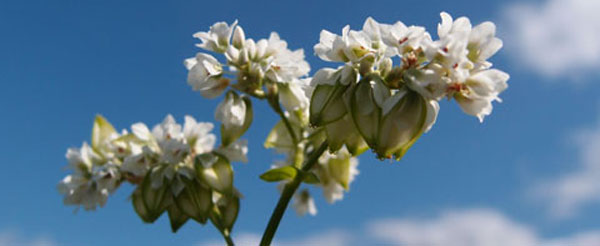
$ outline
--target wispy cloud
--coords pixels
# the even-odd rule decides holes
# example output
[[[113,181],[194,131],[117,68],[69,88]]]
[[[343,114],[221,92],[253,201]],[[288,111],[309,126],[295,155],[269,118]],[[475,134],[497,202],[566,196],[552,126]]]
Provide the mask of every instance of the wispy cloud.
[[[435,218],[408,218],[376,220],[366,228],[370,235],[378,240],[391,245],[448,246],[531,246],[535,245],[552,246],[566,245],[587,246],[595,246],[600,245],[600,231],[592,231],[555,239],[546,239],[539,236],[533,228],[512,220],[501,213],[491,209],[476,208],[472,209],[448,211]]]
[[[565,77],[577,77],[590,72],[596,72],[600,65],[600,16],[597,11],[600,7],[600,1],[592,0],[548,0],[525,3],[515,1],[503,13],[507,28],[503,32],[514,58],[530,69],[548,77],[558,76]]]
[[[276,238],[274,245],[282,246],[291,245],[318,246],[382,245],[454,246],[551,246],[600,246],[600,230],[586,231],[563,237],[544,238],[539,235],[533,227],[515,221],[498,211],[490,208],[471,208],[469,209],[449,210],[441,213],[437,216],[424,218],[394,218],[376,219],[361,227],[357,226],[356,231],[334,230],[323,231],[294,239],[286,239]],[[253,233],[240,233],[235,238],[236,244],[244,246],[249,245],[258,245],[261,235]],[[216,245],[223,244],[220,240],[200,242],[196,245]]]
[[[34,237],[26,236],[11,230],[8,230],[0,232],[0,246],[54,246],[59,245],[55,241],[50,238],[41,236]]]
[[[575,165],[573,170],[557,177],[544,181],[533,188],[533,192],[536,197],[541,197],[544,202],[548,202],[551,214],[559,218],[569,217],[577,214],[582,207],[587,204],[596,202],[600,202],[600,121],[595,127],[581,130],[569,137],[568,142],[573,142],[579,151],[578,159],[579,163]]]

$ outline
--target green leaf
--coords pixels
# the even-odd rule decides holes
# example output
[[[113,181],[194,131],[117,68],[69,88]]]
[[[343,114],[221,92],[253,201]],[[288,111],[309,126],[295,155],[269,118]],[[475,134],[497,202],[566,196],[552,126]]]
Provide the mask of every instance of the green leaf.
[[[184,213],[195,220],[202,224],[206,223],[210,210],[212,203],[211,191],[207,188],[202,186],[198,181],[194,180],[190,181],[185,179],[183,179],[186,184],[186,186],[174,200],[177,207]]]
[[[339,158],[333,158],[328,161],[328,164],[329,172],[333,179],[339,183],[346,190],[350,189],[349,188],[350,168],[350,157],[345,158],[337,159]]]
[[[103,142],[109,137],[117,131],[114,128],[104,117],[100,115],[96,115],[96,117],[93,125],[92,134],[92,147],[96,150],[98,150]]]
[[[293,143],[292,139],[288,130],[283,121],[279,121],[272,129],[268,135],[264,143],[264,148],[275,148],[290,149],[294,149],[297,147]],[[297,137],[301,135],[301,130],[293,124],[292,127]]]
[[[170,221],[172,232],[175,233],[188,221],[190,217],[188,216],[180,210],[179,211],[178,207],[173,204],[173,205],[169,206],[167,212],[168,210],[168,216]]]
[[[320,180],[317,175],[312,172],[308,171],[310,172],[305,172],[305,176],[304,177],[303,182],[309,184],[319,184],[320,182]]]
[[[283,180],[292,180],[297,174],[298,170],[295,168],[291,166],[286,166],[282,167],[269,170],[261,175],[260,176],[261,179],[268,182],[275,182]]]

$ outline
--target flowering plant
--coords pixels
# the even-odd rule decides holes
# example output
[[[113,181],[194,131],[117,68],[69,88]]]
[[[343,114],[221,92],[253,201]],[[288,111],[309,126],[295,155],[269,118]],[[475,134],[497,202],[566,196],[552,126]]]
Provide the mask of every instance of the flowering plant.
[[[109,196],[125,181],[136,186],[131,198],[134,210],[144,222],[151,223],[167,212],[174,233],[190,219],[202,224],[212,223],[222,234],[228,245],[233,245],[231,233],[240,208],[241,192],[234,187],[233,162],[247,162],[248,141],[240,139],[253,123],[253,99],[266,101],[280,118],[266,138],[263,146],[284,154],[286,158],[273,164],[260,178],[268,182],[279,182],[280,198],[264,233],[261,245],[270,245],[283,214],[292,198],[294,207],[299,215],[317,213],[312,196],[307,189],[297,190],[302,183],[321,187],[326,200],[331,203],[341,200],[359,171],[357,156],[370,149],[380,158],[400,160],[417,140],[434,125],[440,108],[438,102],[443,98],[454,99],[465,113],[476,117],[481,121],[492,112],[492,101],[500,101],[499,94],[507,88],[508,74],[493,68],[488,59],[502,47],[502,41],[495,36],[495,25],[488,21],[473,27],[467,17],[454,20],[448,13],[441,13],[442,22],[438,26],[438,40],[434,40],[424,27],[406,25],[401,22],[382,24],[369,17],[359,32],[344,26],[340,35],[323,30],[318,44],[314,46],[315,54],[323,60],[340,64],[335,68],[322,68],[309,78],[309,65],[304,59],[303,49],[293,50],[274,32],[266,39],[247,39],[243,30],[236,22],[230,25],[223,22],[215,23],[209,31],[193,34],[200,42],[197,46],[206,50],[183,62],[188,71],[187,83],[207,99],[224,98],[215,110],[215,119],[220,122],[220,143],[216,148],[217,137],[212,133],[213,123],[199,122],[187,115],[182,126],[170,114],[151,130],[143,123],[132,124],[130,131],[117,131],[103,116],[97,116],[93,124],[91,144],[84,142],[81,148],[69,148],[66,155],[72,173],[59,182],[58,189],[64,196],[64,203],[92,210],[105,204]],[[223,62],[212,55],[222,56]]]

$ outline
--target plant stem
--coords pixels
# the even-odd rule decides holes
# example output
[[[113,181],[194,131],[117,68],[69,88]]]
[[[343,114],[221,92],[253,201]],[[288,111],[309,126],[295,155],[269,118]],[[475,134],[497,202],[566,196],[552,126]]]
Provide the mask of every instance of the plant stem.
[[[221,233],[228,246],[234,246],[234,243],[230,235],[231,234],[227,232],[227,233],[223,230],[219,229],[219,230]]]
[[[302,182],[305,176],[305,173],[309,171],[318,161],[319,158],[328,147],[327,141],[325,141],[315,150],[310,154],[308,159],[304,164],[302,168],[302,172],[298,172],[294,179],[290,183],[286,184],[279,200],[271,216],[268,224],[263,234],[260,244],[262,246],[269,246],[272,241],[279,224],[292,197]]]
[[[298,143],[298,139],[291,124],[288,119],[285,115],[277,99],[278,95],[275,96],[268,99],[269,104],[272,108],[280,117],[284,123],[291,137],[294,144],[297,145]]]

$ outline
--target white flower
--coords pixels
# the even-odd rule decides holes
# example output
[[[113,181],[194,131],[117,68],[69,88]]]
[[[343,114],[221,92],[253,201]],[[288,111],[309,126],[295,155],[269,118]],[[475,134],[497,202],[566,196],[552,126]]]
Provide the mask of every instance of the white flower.
[[[416,50],[422,47],[424,42],[431,42],[431,38],[430,34],[426,31],[424,27],[418,26],[410,26],[408,27],[403,23],[399,21],[392,25],[386,25],[385,28],[381,28],[384,43],[389,46],[388,51],[387,49],[388,55],[392,56],[397,54],[402,55],[406,52],[413,50]]]
[[[164,118],[163,122],[153,127],[152,134],[158,142],[166,141],[172,139],[179,140],[183,138],[183,134],[181,125],[177,124],[173,116],[169,114]]]
[[[83,174],[91,171],[93,165],[93,161],[99,159],[99,157],[85,141],[81,148],[70,148],[67,150],[66,157],[68,161],[69,166],[74,172]]]
[[[305,79],[297,79],[293,80],[293,83],[281,84],[279,88],[279,98],[280,102],[283,106],[288,112],[294,112],[298,110],[308,110],[309,103],[311,94],[313,89],[310,85],[310,78]]]
[[[342,30],[342,36],[339,36],[330,32],[326,30],[322,30],[320,34],[320,42],[314,46],[315,54],[319,56],[322,60],[336,62],[348,62],[350,59],[346,56],[344,51],[345,47],[345,40],[350,28],[347,24]]]
[[[203,53],[198,53],[196,57],[187,59],[183,63],[189,71],[187,81],[193,90],[199,91],[205,98],[214,98],[220,95],[229,83],[227,79],[221,77],[222,73],[223,73],[222,66],[213,56]]]
[[[352,156],[344,146],[334,154],[326,152],[319,158],[319,168],[316,169],[323,189],[323,194],[328,203],[332,203],[343,198],[344,190],[348,190],[355,177],[359,172],[357,168],[358,164],[358,159]]]
[[[248,152],[248,141],[244,139],[245,140],[238,140],[235,142],[225,147],[220,147],[215,151],[218,153],[224,156],[231,162],[240,162],[247,163],[248,161],[247,156],[246,156]]]
[[[215,113],[215,119],[223,124],[226,129],[230,129],[243,126],[246,116],[246,105],[244,101],[237,94],[233,93],[226,93],[225,97],[221,103],[217,107]]]
[[[484,22],[474,27],[469,35],[469,39],[467,48],[469,52],[468,54],[468,58],[477,65],[484,67],[488,67],[492,65],[485,61],[492,56],[501,48],[503,44],[501,40],[495,36],[495,32],[496,28],[494,23],[490,22]]]
[[[218,22],[211,26],[209,32],[199,32],[192,35],[196,38],[200,39],[202,43],[196,45],[199,47],[207,50],[212,51],[219,53],[225,52],[229,44],[233,29],[237,24],[237,20],[229,26],[226,22]]]
[[[60,193],[64,195],[64,204],[71,205],[83,206],[85,210],[93,210],[98,206],[102,206],[106,203],[108,196],[118,187],[121,176],[117,165],[110,163],[105,163],[101,164],[97,163],[96,155],[90,146],[84,143],[80,149],[76,149],[72,148],[67,151],[67,158],[69,162],[69,166],[74,172],[60,181],[57,187]]]
[[[212,151],[213,148],[216,141],[216,136],[210,133],[214,127],[212,123],[206,122],[197,122],[192,116],[186,115],[184,119],[185,120],[183,130],[183,134],[185,138],[187,143],[190,147],[194,153],[204,153]]]
[[[482,122],[485,116],[491,114],[492,110],[492,101],[501,101],[501,99],[497,96],[508,87],[506,82],[509,78],[509,75],[497,69],[492,69],[488,70],[485,70],[471,74],[464,82],[452,84],[449,88],[451,92],[463,111],[467,114],[475,116]]]
[[[307,213],[313,216],[317,215],[317,210],[315,205],[314,200],[308,191],[309,190],[304,190],[295,194],[294,195],[294,201],[292,205],[294,208],[298,216],[303,216],[307,214]]]
[[[455,22],[450,15],[445,12],[440,13],[443,22],[438,25],[438,32],[439,40],[432,42],[428,42],[425,52],[428,59],[440,64],[450,72],[452,76],[458,78],[458,80],[464,79],[468,74],[468,70],[472,69],[473,65],[467,58],[467,47],[472,26],[468,18],[464,17],[460,17]]]

